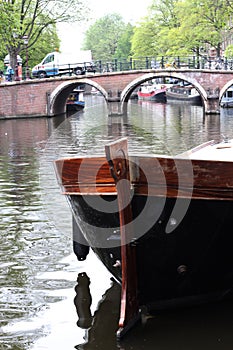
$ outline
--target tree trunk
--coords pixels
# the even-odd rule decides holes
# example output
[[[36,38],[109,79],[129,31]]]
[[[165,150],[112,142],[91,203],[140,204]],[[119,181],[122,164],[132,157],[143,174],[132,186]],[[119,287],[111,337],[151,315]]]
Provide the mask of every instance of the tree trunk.
[[[12,80],[17,80],[18,72],[18,65],[17,60],[18,50],[15,48],[10,48],[9,50],[10,64],[11,66],[14,71],[14,76],[13,74]]]

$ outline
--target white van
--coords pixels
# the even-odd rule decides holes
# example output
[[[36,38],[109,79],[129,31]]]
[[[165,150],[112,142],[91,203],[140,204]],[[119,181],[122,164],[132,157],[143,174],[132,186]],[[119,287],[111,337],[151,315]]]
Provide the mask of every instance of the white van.
[[[84,74],[88,72],[95,72],[95,67],[92,62],[91,50],[87,50],[85,51],[80,51],[79,55],[75,54],[63,54],[56,51],[51,53],[48,53],[43,60],[39,64],[32,68],[31,75],[32,73],[32,77],[43,78],[54,76],[57,76],[65,74],[74,74],[78,75],[80,74]]]

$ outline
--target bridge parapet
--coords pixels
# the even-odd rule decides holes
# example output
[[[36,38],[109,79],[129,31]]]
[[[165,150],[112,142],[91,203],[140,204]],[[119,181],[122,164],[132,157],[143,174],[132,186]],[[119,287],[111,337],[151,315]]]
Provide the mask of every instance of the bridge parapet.
[[[89,74],[85,76],[78,76],[40,79],[0,84],[0,99],[2,102],[0,105],[0,118],[44,116],[52,116],[66,112],[65,109],[66,100],[70,92],[77,86],[81,84],[88,84],[98,89],[104,97],[108,106],[109,111],[109,115],[118,115],[126,112],[127,103],[133,90],[142,83],[152,79],[167,77],[180,79],[188,82],[194,86],[200,94],[202,99],[205,113],[219,113],[220,109],[220,101],[226,89],[233,85],[233,71],[177,69],[149,69],[145,70],[137,70],[121,72],[113,72],[101,74]]]

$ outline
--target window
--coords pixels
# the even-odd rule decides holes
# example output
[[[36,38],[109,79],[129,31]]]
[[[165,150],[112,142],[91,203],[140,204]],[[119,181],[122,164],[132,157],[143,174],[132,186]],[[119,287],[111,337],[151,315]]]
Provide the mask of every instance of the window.
[[[42,64],[46,64],[52,62],[54,62],[54,54],[47,56],[42,63]]]

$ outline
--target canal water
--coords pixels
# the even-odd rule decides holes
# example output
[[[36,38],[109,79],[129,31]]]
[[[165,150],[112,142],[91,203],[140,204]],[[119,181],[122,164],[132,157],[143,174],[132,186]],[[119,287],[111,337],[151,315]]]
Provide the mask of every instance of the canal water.
[[[220,140],[224,137],[233,138],[233,110],[222,110],[220,115],[204,116],[202,107],[176,103],[163,104],[147,102],[130,101],[128,117],[107,117],[107,108],[101,96],[87,96],[85,110],[68,117],[64,116],[51,118],[0,120],[0,350],[69,350],[73,349],[134,350],[210,349],[227,350],[233,349],[233,301],[174,311],[160,312],[152,318],[142,319],[120,343],[116,342],[115,334],[119,313],[120,287],[114,281],[98,259],[90,252],[86,261],[78,262],[72,251],[71,230],[71,217],[68,205],[57,184],[53,167],[54,160],[64,156],[74,156],[78,154],[103,154],[104,144],[118,136],[127,136],[129,140],[129,152],[175,155],[210,139]]]

